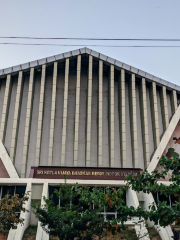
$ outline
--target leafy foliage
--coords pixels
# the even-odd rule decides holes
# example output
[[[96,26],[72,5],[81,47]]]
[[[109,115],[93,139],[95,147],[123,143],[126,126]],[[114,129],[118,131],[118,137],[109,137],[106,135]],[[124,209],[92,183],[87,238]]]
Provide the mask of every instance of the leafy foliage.
[[[166,157],[171,158],[171,157],[176,158],[180,157],[179,156],[179,154],[175,152],[175,149],[173,148],[169,148],[167,154],[166,152]]]
[[[96,208],[99,215],[99,219],[98,221],[95,225],[94,222],[90,223],[91,227],[89,231],[94,233],[94,236],[98,236],[99,238],[100,239],[108,235],[106,234],[114,235],[118,234],[122,229],[125,229],[124,225],[123,225],[125,220],[126,221],[128,217],[128,213],[129,212],[125,213],[125,209],[128,210],[128,207],[125,206],[125,203],[123,197],[122,198],[124,191],[120,188],[116,190],[116,189],[108,187],[104,189],[105,188],[101,188],[95,187],[90,190],[87,186],[87,188],[83,189],[81,193],[81,199],[89,205],[89,211],[94,211]],[[120,213],[119,217],[117,221],[117,219],[107,220],[107,216],[101,212],[104,212],[104,208],[113,212],[116,211]],[[122,227],[119,227],[118,222],[118,220],[122,223]],[[122,214],[122,208],[123,209],[123,213],[125,214]],[[94,204],[94,209],[92,208],[93,206]]]
[[[29,199],[29,192],[27,192],[24,196],[24,197],[20,199],[18,195],[16,195],[12,196],[8,194],[1,200],[0,201],[0,230],[5,230],[9,231],[11,228],[16,229],[18,224],[23,224],[24,220],[25,219],[19,218],[18,213],[22,211],[24,212],[27,211],[23,206],[25,202]]]
[[[77,185],[70,185],[66,184],[61,184],[59,193],[56,189],[55,193],[60,199],[60,205],[56,206],[53,202],[52,196],[48,199],[44,197],[45,204],[41,207],[40,205],[36,206],[34,201],[33,204],[34,212],[39,221],[40,221],[43,228],[47,233],[53,236],[57,236],[61,239],[74,239],[75,237],[78,239],[92,239],[93,232],[92,234],[90,230],[92,227],[92,225],[98,224],[103,219],[98,214],[98,209],[90,211],[87,203],[80,198],[80,193],[82,193],[82,189]],[[77,201],[75,200],[80,199]]]
[[[56,206],[53,202],[52,196],[48,199],[44,197],[45,204],[43,206],[37,205],[33,201],[32,207],[34,208],[34,212],[39,221],[40,221],[43,228],[47,233],[53,236],[57,236],[61,239],[81,239],[86,240],[95,238],[101,239],[109,234],[112,235],[118,234],[121,230],[125,228],[123,224],[127,220],[129,213],[132,209],[129,210],[124,201],[122,197],[123,193],[123,189],[106,188],[104,193],[104,188],[95,187],[91,189],[89,187],[81,188],[78,184],[74,185],[68,185],[65,181],[65,184],[60,184],[60,191],[55,191],[56,195],[60,198],[60,205]],[[104,207],[108,210],[115,211],[115,209],[120,213],[118,220],[120,220],[123,226],[120,228],[117,223],[117,219],[107,220],[106,216],[104,213]]]
[[[150,218],[149,219],[159,225],[164,227],[170,224],[175,223],[176,225],[180,225],[180,159],[175,157],[169,158],[163,156],[159,161],[160,166],[161,166],[165,169],[160,173],[155,169],[151,174],[146,171],[140,174],[138,179],[133,177],[132,175],[127,176],[127,187],[130,187],[137,192],[142,191],[145,193],[159,193],[160,195],[164,194],[166,197],[173,196],[177,200],[173,203],[170,207],[166,201],[161,202],[159,200],[157,204],[154,203],[149,206],[149,211],[146,211],[139,207],[136,211],[135,215],[139,214],[146,219]],[[173,172],[169,180],[170,184],[167,185],[162,183],[158,183],[158,181],[163,180],[170,170]]]

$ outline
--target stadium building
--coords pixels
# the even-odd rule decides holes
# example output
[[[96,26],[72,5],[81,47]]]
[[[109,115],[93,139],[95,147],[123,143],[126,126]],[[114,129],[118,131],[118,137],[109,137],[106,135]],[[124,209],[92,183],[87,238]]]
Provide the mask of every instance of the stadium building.
[[[180,100],[180,87],[150,74],[87,48],[80,49],[0,70],[0,199],[7,193],[16,194],[22,194],[30,189],[30,197],[25,207],[31,212],[21,213],[21,217],[25,218],[24,226],[20,226],[15,230],[10,230],[8,240],[21,240],[25,230],[29,225],[38,225],[36,240],[48,240],[49,236],[44,232],[31,210],[31,200],[35,199],[37,203],[43,203],[42,195],[48,197],[57,186],[64,181],[64,173],[68,183],[79,183],[80,185],[121,187],[125,185],[124,180],[126,174],[131,173],[136,176],[142,169],[146,169],[150,172],[158,167],[158,157],[168,153],[168,149],[173,148],[176,153],[180,154],[180,146],[178,140],[180,136],[180,108],[178,104]],[[129,189],[124,196],[127,205],[136,207],[140,204],[146,208],[154,199],[151,194],[139,194]],[[172,234],[170,227],[160,228],[160,234],[163,240],[171,239]],[[128,220],[127,225],[134,226],[137,234],[141,226],[141,231],[147,231],[144,225],[140,226]],[[116,212],[108,212],[109,219],[116,216]],[[170,205],[174,199],[168,199]],[[157,199],[164,197],[156,195]],[[142,239],[149,239],[148,235]]]

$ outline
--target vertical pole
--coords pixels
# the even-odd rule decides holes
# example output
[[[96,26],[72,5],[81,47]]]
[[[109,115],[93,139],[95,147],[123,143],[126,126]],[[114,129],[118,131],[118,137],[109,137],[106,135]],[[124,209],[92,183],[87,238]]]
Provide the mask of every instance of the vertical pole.
[[[153,133],[154,143],[155,149],[158,147],[160,139],[159,134],[159,128],[158,113],[157,96],[156,88],[156,84],[157,83],[153,82],[151,84],[150,94],[151,110],[152,119]]]
[[[131,131],[131,136],[132,148],[132,152],[133,166],[134,168],[138,168],[138,149],[137,132],[137,122],[136,101],[136,89],[135,78],[135,74],[132,73],[131,75],[130,92],[130,113]]]
[[[11,75],[9,74],[7,75],[6,84],[4,98],[2,113],[1,121],[0,132],[0,137],[3,143],[4,143],[5,139],[6,130],[8,114],[9,110],[9,105],[10,101],[11,91],[12,82]]]
[[[176,90],[172,90],[171,95],[170,99],[171,97],[171,102],[172,116],[174,114],[177,108],[177,97]]]
[[[56,62],[54,62],[53,78],[52,95],[51,108],[51,112],[50,129],[49,146],[49,151],[48,162],[48,166],[52,166],[53,154],[53,150],[54,136],[54,132],[55,116],[56,100],[56,96],[57,80],[57,69],[58,63]]]
[[[75,125],[74,142],[74,166],[77,166],[78,164],[78,147],[79,131],[79,118],[80,102],[80,83],[81,67],[81,55],[78,55],[77,60],[77,73],[76,90],[76,99],[75,116]]]
[[[162,86],[160,94],[161,104],[162,117],[163,125],[163,130],[165,131],[167,128],[169,124],[168,109],[167,100],[166,87],[164,86]]]
[[[148,125],[147,108],[147,99],[146,86],[146,82],[145,78],[142,78],[140,85],[140,95],[139,93],[140,99],[140,113],[141,117],[142,131],[143,145],[144,161],[144,165],[146,169],[150,162],[149,151],[149,140]]]
[[[23,83],[22,85],[23,77],[23,72],[21,71],[19,71],[18,82],[16,95],[15,108],[14,115],[13,126],[12,133],[11,144],[10,153],[10,157],[13,163],[14,163],[15,159],[16,148],[17,142],[18,129],[19,125],[20,111],[22,97],[22,93]]]
[[[120,99],[120,112],[119,110],[120,117],[119,115],[120,123],[120,133],[121,151],[121,167],[124,168],[126,167],[126,110],[125,93],[125,70],[123,69],[121,69],[121,74],[120,85],[120,95],[119,93]]]
[[[40,162],[40,158],[41,144],[42,132],[43,118],[44,102],[45,83],[46,66],[45,64],[43,65],[42,66],[41,83],[40,91],[39,108],[38,125],[37,134],[36,149],[36,153],[35,166],[38,166]]]
[[[99,60],[99,86],[98,103],[98,167],[102,167],[103,166],[102,157],[102,122],[103,106],[103,61],[101,60]]]
[[[87,124],[86,141],[86,167],[90,167],[90,155],[91,139],[91,115],[92,99],[92,70],[93,62],[93,58],[90,54],[89,56],[89,60],[88,77],[88,91],[87,108]]]
[[[65,76],[64,93],[64,100],[63,115],[63,119],[62,136],[62,140],[61,157],[61,166],[64,166],[65,164],[65,154],[66,142],[66,138],[67,122],[67,114],[68,98],[68,85],[69,69],[69,58],[66,59],[65,68]]]
[[[110,104],[109,103],[110,108],[109,123],[110,124],[109,127],[110,133],[109,137],[110,135],[110,167],[114,167],[114,65],[111,65],[110,68],[110,90],[109,88],[110,94],[110,100],[109,98]]]
[[[36,240],[49,240],[49,234],[46,233],[43,229],[41,225],[41,223],[42,222],[38,221],[38,224],[36,236]],[[48,194],[48,182],[45,182],[43,186],[42,194],[41,205],[42,206],[45,204],[44,199],[44,197],[48,198],[49,197]]]
[[[25,178],[26,172],[27,158],[28,154],[29,140],[30,131],[31,121],[32,111],[33,97],[34,79],[34,68],[31,68],[30,71],[29,85],[28,94],[27,104],[26,117],[25,128],[24,137],[23,154],[21,170],[21,177],[24,178]]]

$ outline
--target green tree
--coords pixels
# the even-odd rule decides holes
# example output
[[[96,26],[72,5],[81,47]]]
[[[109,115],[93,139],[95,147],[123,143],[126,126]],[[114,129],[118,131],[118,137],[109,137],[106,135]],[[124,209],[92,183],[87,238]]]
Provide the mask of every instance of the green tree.
[[[160,226],[165,227],[171,224],[175,223],[176,225],[180,225],[180,159],[175,156],[168,158],[163,156],[159,161],[159,165],[164,169],[161,173],[155,170],[150,173],[149,174],[146,170],[140,174],[138,178],[136,178],[131,175],[127,176],[127,188],[131,187],[134,190],[138,192],[142,191],[147,194],[152,193],[157,193],[160,195],[164,195],[167,197],[173,197],[175,201],[170,206],[167,201],[158,201],[156,204],[152,203],[149,207],[149,211],[145,211],[144,209],[140,207],[134,211],[133,215],[145,218],[146,220],[149,219],[157,225],[159,224]],[[168,185],[161,183],[157,182],[161,180],[166,178],[165,177],[169,172],[171,170],[171,176],[169,180],[170,184]]]
[[[2,230],[9,231],[12,227],[12,229],[16,229],[18,224],[20,224],[22,225],[24,221],[24,219],[20,218],[19,217],[18,213],[22,211],[24,212],[27,211],[23,206],[25,203],[29,198],[29,192],[27,192],[24,196],[23,198],[19,198],[19,196],[17,195],[12,196],[8,194],[2,199],[0,201],[0,230]]]
[[[107,220],[107,215],[103,213],[105,208],[107,212],[109,209],[112,213],[118,210],[123,209],[125,213],[126,206],[123,197],[124,191],[122,188],[114,189],[116,188],[106,187],[108,188],[95,187],[90,190],[90,188],[86,187],[81,194],[81,200],[83,200],[89,207],[89,212],[94,211],[94,209],[97,209],[98,215],[100,220],[96,222],[92,221],[90,224],[91,228],[89,229],[90,233],[94,233],[92,237],[97,237],[100,239],[108,235],[117,235],[120,231],[125,229],[124,224],[125,220],[126,222],[128,218],[128,214],[124,213],[124,214],[121,213],[118,219],[121,219],[121,227],[118,226],[118,222],[117,219],[113,218],[112,220]]]
[[[57,236],[61,239],[74,239],[75,237],[78,239],[92,239],[93,234],[90,230],[93,226],[97,224],[101,221],[103,221],[103,217],[99,217],[98,213],[98,209],[90,211],[87,203],[81,199],[81,194],[83,194],[83,188],[79,187],[78,184],[74,185],[68,185],[65,180],[65,184],[60,184],[60,191],[56,190],[55,193],[60,199],[60,205],[56,206],[53,201],[53,195],[48,199],[44,197],[44,206],[37,205],[33,201],[32,205],[35,214],[38,219],[41,223],[43,229],[49,234],[53,236]]]
[[[117,191],[113,188],[106,188],[104,194],[104,188],[100,188],[96,187],[92,188],[86,187],[84,188],[79,186],[78,184],[74,185],[68,185],[65,181],[65,184],[60,184],[60,191],[56,190],[55,193],[60,199],[60,206],[55,206],[53,199],[53,195],[48,199],[44,197],[44,205],[36,205],[34,201],[32,205],[35,214],[38,219],[41,223],[42,228],[49,234],[60,237],[58,239],[74,239],[76,236],[76,239],[82,239],[86,240],[95,238],[101,239],[109,234],[115,235],[122,230],[118,227],[116,218],[111,221],[106,219],[106,215],[103,213],[105,208],[111,209],[113,212],[115,207],[119,209],[126,205],[122,197],[123,193],[123,189],[118,189]],[[124,214],[121,218],[122,223],[127,220],[129,214]]]

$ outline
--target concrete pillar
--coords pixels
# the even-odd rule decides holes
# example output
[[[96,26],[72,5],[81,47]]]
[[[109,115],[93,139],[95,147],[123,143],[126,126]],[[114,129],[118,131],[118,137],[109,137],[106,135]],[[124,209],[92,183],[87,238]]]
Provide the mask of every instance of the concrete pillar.
[[[56,100],[56,95],[57,79],[57,69],[58,63],[56,62],[54,62],[53,79],[52,93],[51,110],[51,114],[50,127],[49,144],[49,151],[48,162],[48,166],[52,166],[53,156],[53,150],[54,136],[54,132],[55,116]]]
[[[110,161],[109,165],[110,167],[114,167],[114,65],[111,65],[110,68],[110,78],[109,99],[109,107],[110,105],[109,112],[109,132],[110,148],[110,152],[109,157],[110,155]]]
[[[42,66],[41,82],[40,91],[39,108],[38,125],[37,132],[36,149],[36,153],[35,166],[39,166],[40,160],[41,143],[42,133],[43,118],[44,102],[45,82],[46,66],[45,64],[43,65]]]
[[[163,125],[163,130],[165,131],[167,128],[169,124],[168,108],[167,99],[166,87],[164,86],[162,86],[160,94],[161,106],[162,117]]]
[[[10,153],[10,157],[13,163],[14,163],[15,159],[16,148],[17,142],[18,129],[19,123],[20,112],[22,96],[23,80],[23,72],[21,71],[19,71],[18,82],[16,96],[15,106],[14,115],[13,126],[12,133],[11,144]]]
[[[123,69],[121,69],[121,77],[119,81],[120,90],[119,95],[119,106],[120,106],[119,110],[120,128],[120,138],[121,152],[120,150],[121,156],[121,167],[124,168],[126,167],[126,110],[125,93],[125,70]]]
[[[5,138],[6,130],[8,114],[9,112],[9,105],[11,93],[11,89],[12,83],[11,75],[9,74],[7,75],[6,84],[4,98],[2,113],[1,121],[0,132],[0,138],[4,144]]]
[[[176,110],[178,105],[177,104],[177,97],[176,90],[172,90],[170,97],[171,101],[171,104],[172,114],[174,114]]]
[[[154,82],[151,83],[150,94],[151,111],[152,121],[153,130],[154,146],[156,150],[159,144],[160,139],[159,130],[158,112],[157,98],[156,83]]]
[[[140,88],[140,95],[139,93],[140,99],[140,109],[141,121],[142,131],[143,145],[144,163],[146,169],[150,162],[149,149],[149,140],[148,125],[147,108],[147,99],[146,86],[146,82],[145,78],[143,78],[141,79]]]
[[[14,165],[11,160],[9,156],[3,143],[2,142],[0,138],[0,159],[1,159],[4,166],[10,178],[19,178],[19,177]]]
[[[151,227],[154,225],[154,227],[157,229],[160,235],[163,240],[168,240],[170,239],[167,230],[166,232],[166,228],[164,228],[158,225],[155,225],[153,224],[155,223],[149,220],[147,220],[148,225]],[[154,201],[154,199],[151,193],[150,194],[144,193],[143,192],[144,200],[144,204],[143,206],[144,210],[150,211],[149,210],[149,205],[153,203],[155,204],[153,205],[156,205]]]
[[[11,229],[9,232],[7,240],[22,240],[23,238],[24,233],[26,229],[29,225],[30,220],[31,204],[31,195],[32,195],[31,193],[32,183],[30,182],[27,183],[26,192],[29,191],[30,191],[29,196],[29,198],[27,202],[26,201],[23,207],[30,212],[25,211],[27,212],[21,212],[20,217],[24,219],[24,223],[23,225],[19,224],[17,228],[18,229]]]
[[[80,102],[80,84],[81,68],[81,55],[78,55],[77,60],[77,72],[76,89],[76,98],[75,115],[75,125],[74,142],[74,166],[77,166],[78,164],[78,150],[79,134],[79,118]]]
[[[30,71],[29,85],[28,94],[27,104],[26,117],[25,128],[24,137],[23,154],[22,160],[21,173],[21,177],[25,179],[26,173],[27,158],[28,154],[29,140],[30,130],[31,122],[32,110],[33,100],[34,90],[33,92],[34,84],[34,68],[31,68]]]
[[[139,222],[140,219],[139,218],[135,217],[137,218],[133,218],[132,220],[135,224],[135,228],[136,234],[138,238],[139,239],[146,240],[150,240],[150,238],[147,230],[145,225],[145,221],[143,219],[140,220],[143,220],[144,221]],[[127,206],[129,207],[132,206],[135,208],[138,208],[139,204],[138,198],[136,192],[130,188],[126,191]]]
[[[136,100],[136,87],[135,78],[135,74],[132,73],[131,75],[130,90],[130,99],[129,97],[130,103],[130,113],[131,131],[131,136],[132,150],[132,154],[133,166],[134,168],[138,168],[139,167],[138,160],[138,149],[137,132],[137,121]]]
[[[68,86],[69,70],[69,58],[67,58],[65,64],[65,76],[64,93],[64,99],[63,114],[63,118],[62,135],[62,139],[61,156],[61,166],[65,166],[65,155],[66,141],[66,137],[67,121],[67,114],[68,98]]]
[[[36,237],[36,240],[49,240],[49,234],[48,234],[43,230],[41,226],[41,222],[39,221],[38,220],[38,225]],[[48,198],[48,184],[46,181],[43,186],[42,197],[41,202],[41,206],[44,205],[45,202],[44,201],[43,197],[46,196],[44,197]]]
[[[90,54],[89,56],[89,60],[88,77],[88,91],[87,108],[87,121],[86,138],[86,167],[90,167],[90,155],[91,139],[91,115],[92,99],[92,79],[93,63],[93,58]]]
[[[98,103],[98,167],[102,167],[103,166],[102,151],[102,124],[103,108],[103,61],[101,60],[99,60],[99,86]]]

